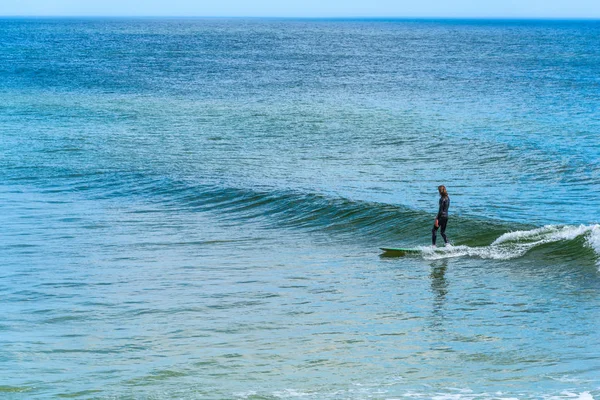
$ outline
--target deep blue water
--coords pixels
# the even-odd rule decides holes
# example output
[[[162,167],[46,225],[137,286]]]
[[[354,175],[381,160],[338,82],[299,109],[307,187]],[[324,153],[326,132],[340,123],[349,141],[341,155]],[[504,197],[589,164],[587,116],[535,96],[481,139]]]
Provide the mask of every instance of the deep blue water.
[[[10,399],[58,398],[313,399],[600,399],[600,205],[600,21],[279,20],[275,19],[19,19],[0,19],[0,305],[0,395]],[[446,184],[452,200],[448,233],[454,247],[428,249],[439,184]],[[421,255],[402,257],[380,256],[380,246],[423,246]]]

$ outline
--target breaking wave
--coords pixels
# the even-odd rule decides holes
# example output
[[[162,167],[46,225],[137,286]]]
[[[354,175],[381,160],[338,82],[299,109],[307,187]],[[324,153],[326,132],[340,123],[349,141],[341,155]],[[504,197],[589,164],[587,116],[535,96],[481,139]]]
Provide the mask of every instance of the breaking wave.
[[[507,260],[522,257],[533,249],[548,245],[551,251],[559,252],[567,256],[580,250],[587,248],[592,250],[600,257],[600,225],[593,225],[566,226],[550,225],[534,229],[508,232],[501,235],[489,245],[473,247],[464,245],[450,246],[439,248],[421,247],[424,257],[428,259],[436,259],[465,256],[489,259]],[[558,247],[553,245],[563,245]]]
[[[254,188],[234,187],[220,183],[204,184],[132,173],[128,174],[104,174],[89,176],[65,176],[67,183],[61,186],[55,179],[50,191],[77,191],[96,198],[123,200],[123,198],[150,203],[165,211],[204,212],[210,213],[216,218],[243,225],[249,223],[257,224],[267,229],[288,229],[326,234],[331,239],[371,246],[375,249],[381,246],[396,247],[421,247],[423,258],[434,259],[468,256],[489,259],[507,260],[522,257],[533,251],[546,253],[553,257],[576,259],[582,257],[600,261],[600,225],[551,225],[536,227],[530,224],[491,220],[469,216],[452,216],[448,231],[449,238],[456,245],[433,249],[422,245],[430,242],[433,213],[398,205],[357,200],[315,193],[269,188]]]

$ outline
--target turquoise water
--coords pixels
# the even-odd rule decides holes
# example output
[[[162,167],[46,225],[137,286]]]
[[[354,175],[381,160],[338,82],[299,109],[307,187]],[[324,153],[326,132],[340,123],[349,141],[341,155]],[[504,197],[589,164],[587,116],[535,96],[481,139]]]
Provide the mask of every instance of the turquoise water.
[[[600,23],[593,21],[456,21],[219,19],[4,19],[0,23],[0,293],[3,318],[0,322],[0,397],[9,399],[68,398],[111,399],[289,399],[600,399],[600,232],[597,197],[600,190]],[[439,184],[446,184],[452,200],[448,234],[454,246],[432,250],[428,246]],[[423,246],[420,256],[381,257],[379,246]]]

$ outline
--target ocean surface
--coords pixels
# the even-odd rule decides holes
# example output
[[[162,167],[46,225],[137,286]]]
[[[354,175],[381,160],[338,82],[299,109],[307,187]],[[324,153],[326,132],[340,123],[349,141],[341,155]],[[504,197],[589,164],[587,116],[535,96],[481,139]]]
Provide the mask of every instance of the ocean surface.
[[[263,19],[11,19],[0,20],[0,399],[342,399],[351,400],[600,399],[600,21],[323,20]],[[448,231],[453,247],[429,248],[440,183],[447,186],[451,201]],[[421,254],[396,257],[381,255],[381,246],[421,246]]]

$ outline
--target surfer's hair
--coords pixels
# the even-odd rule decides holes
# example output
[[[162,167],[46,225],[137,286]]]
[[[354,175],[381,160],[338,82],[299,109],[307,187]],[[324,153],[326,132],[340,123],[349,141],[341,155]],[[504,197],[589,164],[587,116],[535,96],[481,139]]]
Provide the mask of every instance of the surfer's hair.
[[[448,197],[448,194],[445,186],[444,185],[440,185],[439,187],[438,185],[438,190],[441,196],[444,197]]]

